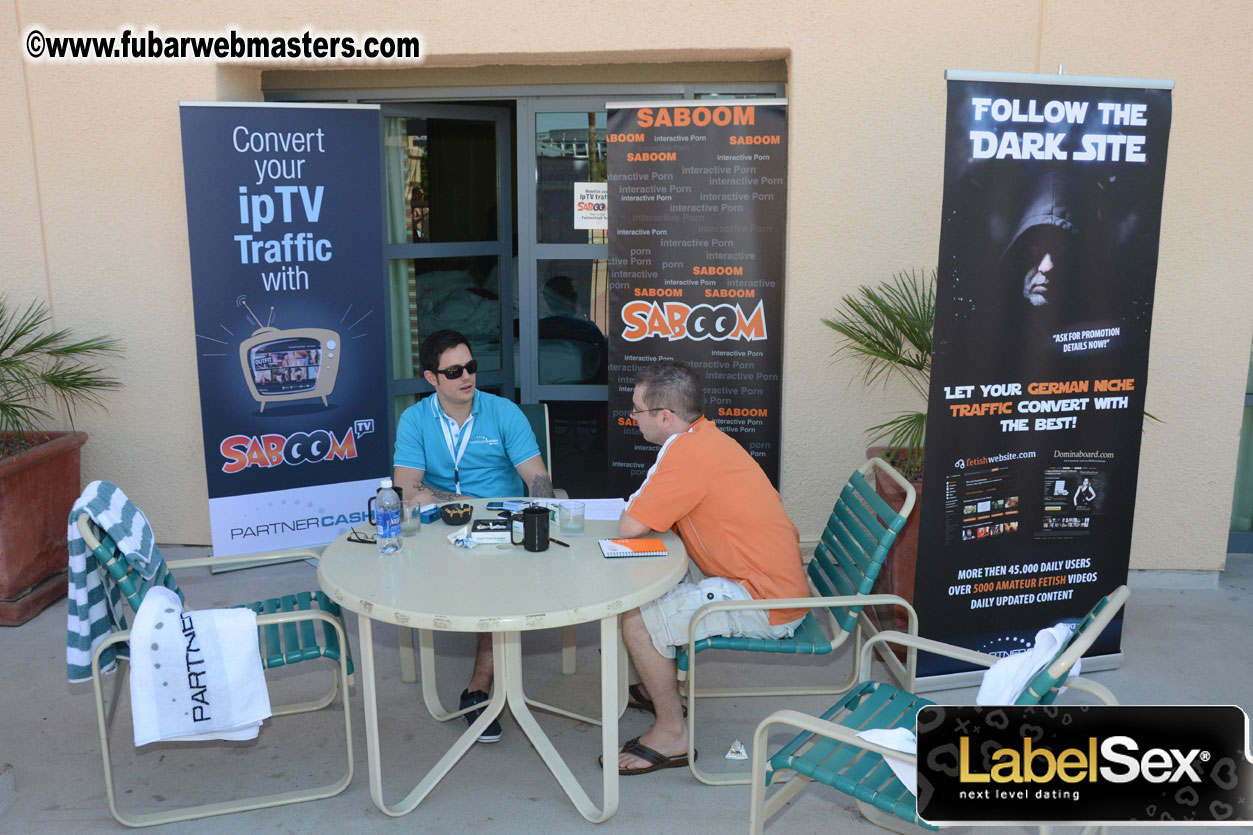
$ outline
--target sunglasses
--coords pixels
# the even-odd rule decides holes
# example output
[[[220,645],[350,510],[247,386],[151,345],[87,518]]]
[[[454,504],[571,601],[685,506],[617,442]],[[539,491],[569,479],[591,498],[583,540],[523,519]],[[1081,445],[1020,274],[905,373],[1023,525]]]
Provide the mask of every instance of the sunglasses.
[[[360,544],[376,544],[376,536],[369,534],[364,534],[360,532],[354,527],[348,536],[347,541]]]
[[[472,375],[476,373],[478,365],[477,360],[472,360],[464,365],[456,365],[450,366],[444,369],[436,369],[434,373],[443,375],[449,380],[455,380],[460,378],[464,371]]]

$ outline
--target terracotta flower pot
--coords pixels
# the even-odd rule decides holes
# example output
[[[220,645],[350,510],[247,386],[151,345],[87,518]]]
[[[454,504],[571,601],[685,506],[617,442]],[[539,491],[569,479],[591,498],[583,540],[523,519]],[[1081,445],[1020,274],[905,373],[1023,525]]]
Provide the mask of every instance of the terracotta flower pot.
[[[45,441],[21,454],[0,459],[0,626],[14,626],[26,622],[67,593],[67,520],[69,512],[80,491],[80,451],[87,438],[84,432],[49,432],[39,434]]]

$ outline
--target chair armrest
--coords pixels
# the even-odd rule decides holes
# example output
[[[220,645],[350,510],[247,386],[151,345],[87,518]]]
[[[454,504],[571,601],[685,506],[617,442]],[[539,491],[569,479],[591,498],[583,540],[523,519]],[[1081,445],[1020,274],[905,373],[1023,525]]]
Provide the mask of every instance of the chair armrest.
[[[346,646],[346,636],[340,619],[334,615],[320,609],[310,609],[292,612],[277,612],[257,615],[257,627],[309,620],[320,620],[332,626],[338,634],[342,644]]]
[[[257,615],[257,627],[309,620],[320,620],[330,625],[336,631],[342,646],[347,646],[347,637],[340,618],[323,610],[317,609],[302,610],[304,611],[270,613]],[[99,670],[99,657],[106,648],[129,640],[131,636],[131,629],[113,631],[99,643],[93,653],[92,664],[95,669]],[[192,613],[203,610],[189,609],[183,611]]]
[[[820,607],[841,607],[846,608],[858,606],[887,605],[903,606],[907,612],[911,634],[917,634],[917,616],[911,604],[898,596],[889,594],[869,594],[844,596],[777,599],[724,600],[704,604],[694,613],[689,625],[688,639],[689,647],[695,644],[695,629],[697,624],[706,617],[716,611],[739,610],[808,609]]]
[[[92,661],[93,670],[99,671],[99,659],[104,650],[116,644],[128,641],[131,633],[129,629],[112,631],[99,643],[93,652]]]
[[[754,758],[760,750],[764,758],[766,740],[770,726],[778,724],[789,726],[804,731],[815,733],[885,756],[892,757],[916,765],[917,761],[916,755],[870,742],[857,736],[857,731],[848,727],[827,721],[814,716],[790,709],[784,709],[771,714],[759,723],[754,735],[753,752]]]
[[[296,548],[279,552],[261,552],[225,557],[207,557],[165,561],[167,569],[172,571],[178,568],[195,568],[253,563],[279,562],[310,558],[320,558],[322,554],[320,550],[313,548]],[[85,513],[80,513],[77,519],[77,526],[87,548],[93,551],[100,547],[100,541],[92,530],[89,516]]]
[[[1125,584],[1118,587],[1106,597],[1107,603],[1087,626],[1082,637],[1072,641],[1066,649],[1052,661],[1048,668],[1049,674],[1055,678],[1059,678],[1068,672],[1099,637],[1129,599],[1130,590]]]
[[[901,517],[908,518],[916,502],[916,491],[912,484],[892,466],[882,459],[877,457],[866,460],[868,461],[859,469],[869,481],[875,468],[882,472],[905,492],[905,498],[898,512]]]
[[[1105,686],[1093,680],[1079,676],[1069,676],[1063,684],[1064,687],[1070,687],[1091,694],[1107,705],[1118,705],[1119,703],[1115,695]]]
[[[297,548],[279,552],[262,552],[224,557],[214,556],[173,560],[167,560],[166,564],[169,570],[185,569],[246,564],[257,564],[276,563],[310,558],[321,559],[322,551],[312,548]]]
[[[881,632],[867,640],[862,647],[862,680],[868,680],[870,665],[870,654],[878,643],[894,643],[981,666],[990,667],[998,661],[998,657],[934,640],[893,630]]]

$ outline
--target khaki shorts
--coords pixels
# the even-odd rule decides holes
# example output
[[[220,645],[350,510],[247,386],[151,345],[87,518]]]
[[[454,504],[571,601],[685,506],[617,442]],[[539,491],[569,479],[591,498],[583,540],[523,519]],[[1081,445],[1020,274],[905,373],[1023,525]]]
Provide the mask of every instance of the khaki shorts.
[[[693,615],[704,604],[724,600],[751,600],[751,596],[742,586],[726,578],[710,577],[697,583],[681,582],[660,598],[641,605],[640,612],[656,650],[665,657],[675,658],[676,647],[687,643],[689,626]],[[770,625],[768,611],[761,609],[747,609],[714,612],[700,621],[696,631],[696,640],[717,636],[779,639],[791,637],[803,617],[787,624]]]

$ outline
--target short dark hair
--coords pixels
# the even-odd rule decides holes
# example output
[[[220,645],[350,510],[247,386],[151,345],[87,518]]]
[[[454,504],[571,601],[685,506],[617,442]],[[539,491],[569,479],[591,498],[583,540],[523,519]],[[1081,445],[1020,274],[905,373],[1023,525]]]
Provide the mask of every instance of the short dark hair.
[[[459,332],[449,329],[440,329],[427,336],[421,344],[419,352],[420,362],[424,370],[434,372],[438,370],[440,357],[444,352],[457,346],[463,344],[470,350],[470,345],[467,338]]]
[[[635,377],[635,387],[644,387],[641,398],[649,409],[668,409],[686,421],[694,421],[703,415],[705,403],[702,382],[693,370],[681,362],[668,360],[653,363],[640,370]]]

